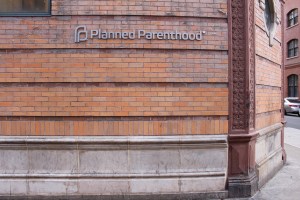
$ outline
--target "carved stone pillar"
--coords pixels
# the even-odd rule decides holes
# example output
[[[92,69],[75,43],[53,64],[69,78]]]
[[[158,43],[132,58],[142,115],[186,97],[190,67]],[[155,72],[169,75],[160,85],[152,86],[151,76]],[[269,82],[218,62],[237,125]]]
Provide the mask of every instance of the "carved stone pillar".
[[[255,131],[255,25],[254,18],[255,0],[231,0],[229,3],[229,28],[230,32],[229,36],[230,48],[229,54],[230,58],[230,103],[230,116],[229,139],[229,158],[228,181],[228,189],[230,197],[245,197],[253,195],[257,190],[258,186],[257,179],[257,175],[255,169],[255,142],[257,134]]]

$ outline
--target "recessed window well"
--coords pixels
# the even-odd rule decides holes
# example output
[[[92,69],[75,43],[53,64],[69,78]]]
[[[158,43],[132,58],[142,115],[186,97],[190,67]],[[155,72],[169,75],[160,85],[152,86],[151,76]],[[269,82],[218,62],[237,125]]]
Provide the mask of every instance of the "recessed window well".
[[[51,0],[1,0],[0,13],[1,16],[46,16],[50,15],[50,4]]]
[[[264,13],[265,17],[265,21],[267,29],[270,31],[272,27],[272,23],[274,22],[273,17],[274,19],[272,9],[271,10],[271,5],[269,1],[270,0],[266,0],[265,3],[265,11]]]
[[[276,26],[277,20],[276,22],[277,16],[275,10],[274,0],[265,0],[264,11],[264,20],[267,34],[269,37],[269,43],[271,47],[273,44],[273,40],[275,36]]]

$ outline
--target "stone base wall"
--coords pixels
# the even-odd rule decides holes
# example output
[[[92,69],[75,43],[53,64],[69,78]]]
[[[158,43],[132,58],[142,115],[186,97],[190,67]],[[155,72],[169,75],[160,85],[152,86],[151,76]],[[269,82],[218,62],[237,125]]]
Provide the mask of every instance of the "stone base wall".
[[[225,187],[227,175],[228,153],[227,135],[217,136],[186,136],[122,137],[14,137],[7,138],[0,136],[0,195],[5,196],[33,196],[42,195],[51,196],[110,195],[114,196],[139,195],[189,194],[214,195],[218,197],[226,196]]]
[[[272,178],[283,165],[283,157],[282,159],[283,151],[281,145],[281,137],[282,125],[280,124],[276,124],[274,125],[260,130],[259,133],[256,144],[256,158],[258,177],[258,186],[259,188],[263,186],[266,182]]]

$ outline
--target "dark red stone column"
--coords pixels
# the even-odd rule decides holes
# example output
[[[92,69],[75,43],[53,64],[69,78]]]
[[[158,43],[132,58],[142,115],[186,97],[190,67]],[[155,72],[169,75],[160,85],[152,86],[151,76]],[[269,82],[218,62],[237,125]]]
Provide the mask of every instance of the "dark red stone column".
[[[228,181],[228,185],[229,197],[244,197],[251,196],[257,191],[258,185],[257,176],[255,168],[255,145],[257,133],[255,131],[255,21],[254,23],[255,16],[254,12],[255,6],[254,0],[231,0],[229,3],[229,37],[230,49],[229,53],[230,59],[230,95],[229,99],[230,105],[229,140],[229,158]]]

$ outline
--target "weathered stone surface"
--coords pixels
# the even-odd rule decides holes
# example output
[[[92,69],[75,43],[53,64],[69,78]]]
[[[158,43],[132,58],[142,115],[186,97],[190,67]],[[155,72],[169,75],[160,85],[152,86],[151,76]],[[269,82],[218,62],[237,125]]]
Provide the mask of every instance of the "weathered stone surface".
[[[5,156],[5,162],[2,166],[0,177],[0,186],[3,185],[1,195],[40,195],[48,195],[52,196],[67,195],[147,195],[193,193],[206,193],[210,194],[214,192],[225,191],[227,167],[228,160],[227,155],[228,148],[226,135],[217,135],[215,136],[172,136],[164,137],[160,136],[148,137],[70,137],[63,138],[43,137],[27,138],[23,137],[9,138],[0,137],[0,153]],[[14,162],[16,158],[20,157],[20,152],[23,152],[21,162]],[[26,147],[28,151],[20,151]],[[18,142],[18,147],[12,144]]]
[[[256,158],[258,177],[258,186],[261,187],[269,180],[273,177],[276,172],[283,166],[282,150],[281,143],[281,135],[282,125],[280,124],[276,124],[272,126],[259,131],[259,135],[257,139],[256,146]]]

